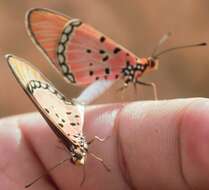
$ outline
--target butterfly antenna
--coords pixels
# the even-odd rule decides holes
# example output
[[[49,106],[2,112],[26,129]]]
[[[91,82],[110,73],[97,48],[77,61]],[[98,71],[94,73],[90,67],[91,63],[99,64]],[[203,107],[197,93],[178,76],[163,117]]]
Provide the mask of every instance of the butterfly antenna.
[[[70,158],[66,158],[68,159],[63,160],[51,168],[45,173],[41,175],[25,186],[25,188],[28,188],[34,184],[38,181],[43,177],[47,175],[53,170],[65,162],[69,160],[70,160]]]
[[[155,57],[155,55],[161,45],[167,41],[168,39],[172,34],[173,33],[169,32],[165,34],[164,34],[154,49],[151,55],[151,57]]]
[[[157,58],[163,54],[167,53],[168,52],[172,52],[170,51],[176,50],[188,48],[197,47],[201,46],[205,46],[208,44],[205,42],[201,43],[186,45],[178,46],[167,49],[164,50],[155,55],[154,54],[154,58]]]
[[[103,159],[99,157],[92,153],[89,153],[89,154],[103,165],[105,169],[109,172],[112,170],[105,164]]]

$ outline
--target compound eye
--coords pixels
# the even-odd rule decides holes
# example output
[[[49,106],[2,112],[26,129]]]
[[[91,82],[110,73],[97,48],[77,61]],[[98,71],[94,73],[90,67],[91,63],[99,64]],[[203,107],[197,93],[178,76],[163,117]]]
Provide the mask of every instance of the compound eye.
[[[154,60],[150,60],[150,66],[151,68],[155,67],[155,61]]]

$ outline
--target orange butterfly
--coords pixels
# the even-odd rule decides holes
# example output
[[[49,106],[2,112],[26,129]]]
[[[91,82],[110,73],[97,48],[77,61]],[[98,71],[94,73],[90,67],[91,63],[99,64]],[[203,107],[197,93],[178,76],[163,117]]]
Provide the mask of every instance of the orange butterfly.
[[[141,76],[147,71],[157,69],[158,61],[159,56],[169,51],[182,48],[207,45],[204,43],[176,47],[164,50],[164,51],[157,53],[158,48],[167,38],[169,34],[165,35],[161,40],[151,56],[147,58],[140,58],[138,57],[128,50],[115,42],[111,39],[87,24],[78,19],[73,19],[69,17],[51,10],[40,8],[36,8],[31,10],[30,10],[26,16],[26,24],[29,34],[34,42],[47,57],[50,61],[63,75],[66,80],[71,83],[77,85],[84,85],[89,84],[97,80],[115,80],[121,77],[124,81],[124,87],[128,86],[129,83],[145,85],[153,87],[156,96],[156,90],[153,83],[147,83],[140,80]]]

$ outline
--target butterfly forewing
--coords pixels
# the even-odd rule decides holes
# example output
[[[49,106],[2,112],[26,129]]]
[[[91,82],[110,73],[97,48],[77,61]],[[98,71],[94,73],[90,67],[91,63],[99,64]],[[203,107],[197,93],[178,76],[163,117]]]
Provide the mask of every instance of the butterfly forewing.
[[[74,102],[70,102],[65,100],[64,96],[48,83],[44,83],[39,81],[30,81],[28,85],[28,89],[33,98],[38,104],[53,124],[66,136],[69,138],[73,138],[74,135],[78,134],[82,134],[83,119],[83,115],[84,111],[82,105],[74,104]]]
[[[75,144],[76,144],[74,136],[78,135],[82,135],[82,131],[84,115],[84,106],[74,101],[66,101],[65,97],[42,75],[39,71],[24,60],[14,56],[9,55],[7,58],[10,67],[15,76],[18,80],[21,85],[45,118],[46,118],[50,125],[50,126],[59,138],[65,137]]]
[[[26,23],[28,30],[28,32],[35,44],[39,45],[38,46],[45,55],[50,59],[53,64],[56,64],[56,52],[54,51],[57,47],[59,37],[61,32],[62,32],[63,28],[67,22],[68,22],[69,18],[63,15],[59,15],[54,12],[51,11],[46,9],[34,9],[30,11],[29,11],[26,18]]]
[[[61,15],[55,12],[44,9],[34,9],[29,12],[26,21],[28,22],[26,26],[31,26],[36,25],[36,27],[28,27],[29,33],[33,34],[32,37],[37,42],[36,44],[42,48],[52,61],[54,64],[61,72],[68,81],[77,85],[82,85],[91,83],[97,80],[114,80],[121,76],[122,69],[128,65],[136,63],[136,56],[106,36],[89,25],[81,22],[79,19],[68,19],[66,22],[67,17]],[[34,21],[31,17],[37,17],[36,15],[44,17],[43,18],[45,25]],[[54,27],[46,27],[52,23],[62,23],[53,28]],[[50,30],[47,37],[38,34],[46,34]],[[48,43],[53,41],[53,47]],[[51,35],[52,33],[56,33],[56,35]],[[44,39],[46,44],[43,45]]]

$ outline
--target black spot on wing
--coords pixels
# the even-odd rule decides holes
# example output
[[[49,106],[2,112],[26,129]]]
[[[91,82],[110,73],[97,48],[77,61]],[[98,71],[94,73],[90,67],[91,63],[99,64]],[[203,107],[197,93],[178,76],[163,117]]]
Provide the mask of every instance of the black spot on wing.
[[[59,126],[63,128],[65,126],[61,123],[58,123]]]
[[[72,123],[74,122],[70,123],[71,126],[76,126],[76,123]]]
[[[110,74],[110,70],[107,66],[107,68],[105,68],[105,74]]]
[[[47,113],[49,114],[49,110],[46,108],[44,108]]]
[[[91,70],[89,72],[90,77],[91,76],[95,73]]]
[[[87,54],[88,53],[91,53],[93,51],[90,49],[86,49]]]
[[[107,54],[104,58],[103,56],[102,62],[103,60],[104,62],[108,60],[109,58],[109,56]]]
[[[113,51],[114,54],[116,54],[120,52],[122,50],[118,47],[116,47]]]
[[[128,59],[126,62],[126,63],[127,68],[130,64],[130,61]]]
[[[107,52],[105,50],[101,49],[99,51],[100,54],[105,54]]]
[[[106,38],[103,36],[100,37],[100,41],[101,43],[105,42]]]

